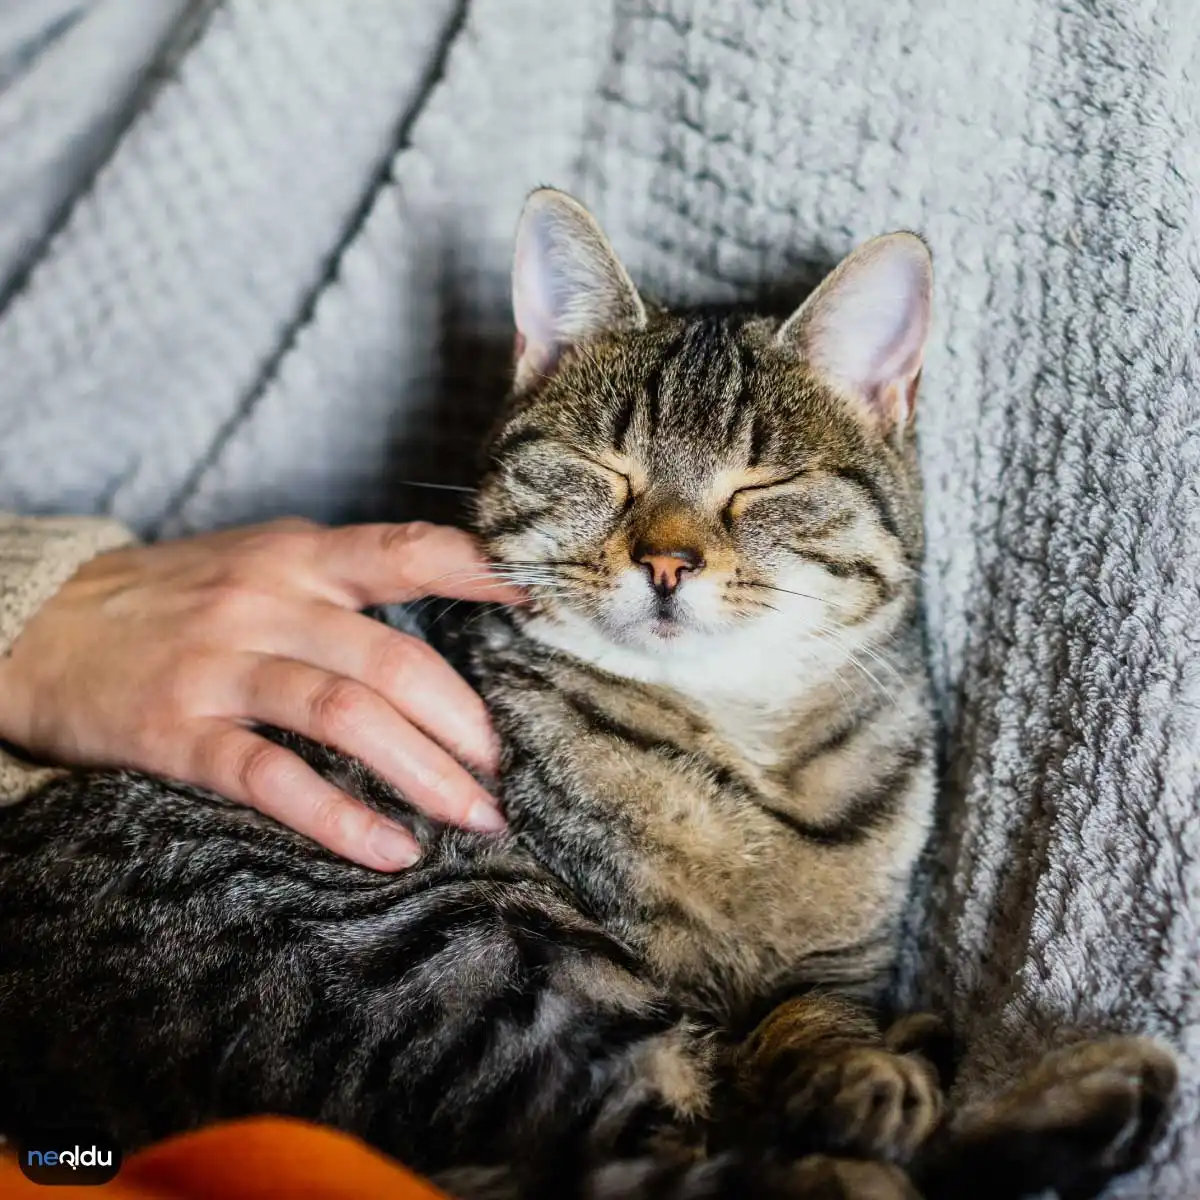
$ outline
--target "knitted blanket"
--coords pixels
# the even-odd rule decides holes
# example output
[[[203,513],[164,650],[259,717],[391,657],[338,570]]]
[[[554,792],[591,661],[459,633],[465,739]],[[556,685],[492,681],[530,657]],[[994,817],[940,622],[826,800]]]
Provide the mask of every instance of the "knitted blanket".
[[[22,138],[27,158],[2,157],[0,195],[23,195],[16,172],[44,149],[39,138],[108,58],[79,49],[89,28],[157,63],[80,142],[89,157],[59,204],[26,221],[0,288],[0,506],[31,512],[106,511],[153,536],[295,511],[333,520],[426,513],[440,494],[410,483],[470,484],[473,448],[500,392],[511,340],[506,294],[511,232],[524,192],[539,182],[570,188],[595,209],[634,275],[663,300],[692,302],[799,293],[857,241],[898,226],[922,230],[936,252],[936,328],[921,395],[921,445],[928,482],[928,635],[945,732],[943,817],[914,906],[898,993],[947,1010],[964,1042],[963,1092],[991,1088],[1039,1050],[1081,1029],[1143,1030],[1170,1039],[1185,1056],[1183,1103],[1157,1160],[1110,1195],[1194,1200],[1200,1190],[1200,388],[1196,326],[1200,292],[1200,13],[1192,0],[1013,0],[995,7],[950,0],[554,0],[102,0],[51,6],[70,27],[37,54],[77,54],[81,70],[43,73],[39,104],[15,103],[25,75],[0,93],[0,139]]]

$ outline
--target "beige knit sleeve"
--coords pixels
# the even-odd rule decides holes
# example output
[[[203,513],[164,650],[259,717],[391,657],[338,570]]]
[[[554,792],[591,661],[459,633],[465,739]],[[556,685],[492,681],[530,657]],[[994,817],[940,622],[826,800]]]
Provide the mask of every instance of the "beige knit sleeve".
[[[8,653],[28,620],[82,565],[98,554],[134,542],[134,535],[120,523],[102,518],[27,518],[0,513],[0,658]],[[25,762],[0,748],[0,804],[15,802],[53,775],[53,770]]]

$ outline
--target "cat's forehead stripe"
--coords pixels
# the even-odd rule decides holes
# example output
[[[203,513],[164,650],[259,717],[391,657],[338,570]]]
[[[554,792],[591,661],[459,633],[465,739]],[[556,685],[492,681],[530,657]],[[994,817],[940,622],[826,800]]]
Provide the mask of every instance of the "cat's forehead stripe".
[[[752,357],[747,349],[739,344],[735,331],[726,320],[707,316],[687,323],[663,349],[647,374],[643,392],[646,413],[645,436],[651,447],[659,443],[664,433],[692,438],[706,450],[727,450],[731,445],[744,440],[747,415],[753,408],[752,381]]]

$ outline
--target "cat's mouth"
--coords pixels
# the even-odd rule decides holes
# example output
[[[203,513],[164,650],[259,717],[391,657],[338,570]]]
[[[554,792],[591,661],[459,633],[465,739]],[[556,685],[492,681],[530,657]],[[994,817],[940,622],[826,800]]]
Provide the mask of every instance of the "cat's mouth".
[[[683,631],[683,625],[673,616],[657,616],[650,625],[650,632],[653,637],[662,640],[668,640],[678,637]]]
[[[712,624],[703,604],[697,605],[691,597],[677,595],[648,597],[638,589],[630,589],[632,596],[627,591],[622,598],[626,602],[615,604],[608,613],[609,620],[604,622],[619,641],[653,646],[708,632]]]
[[[679,606],[674,598],[664,598],[657,601],[654,612],[649,622],[651,635],[659,639],[668,640],[679,636],[684,627],[680,617]]]

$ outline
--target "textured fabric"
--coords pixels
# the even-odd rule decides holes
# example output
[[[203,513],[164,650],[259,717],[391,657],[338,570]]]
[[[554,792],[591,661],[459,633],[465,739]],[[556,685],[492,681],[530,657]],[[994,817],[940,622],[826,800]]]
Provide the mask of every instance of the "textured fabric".
[[[108,511],[147,533],[179,532],[294,510],[329,519],[451,511],[405,481],[469,485],[474,441],[500,391],[510,343],[506,295],[511,232],[523,192],[539,182],[569,187],[594,207],[636,277],[668,301],[795,296],[859,239],[898,226],[920,229],[935,248],[937,329],[923,384],[921,435],[929,492],[927,578],[930,648],[946,735],[942,825],[909,933],[899,992],[944,1006],[965,1039],[964,1091],[988,1088],[1071,1027],[1139,1029],[1166,1036],[1186,1054],[1183,1103],[1159,1160],[1113,1195],[1191,1198],[1200,1193],[1200,444],[1196,320],[1200,304],[1200,14],[1189,0],[1016,0],[993,11],[957,0],[459,0],[227,1],[191,37],[0,315],[0,502],[27,512]]]
[[[7,655],[25,624],[80,567],[96,555],[132,542],[134,536],[116,521],[100,518],[24,519],[0,513],[0,657]],[[0,748],[0,804],[11,803],[49,778],[54,773],[17,759]]]
[[[0,0],[0,298],[14,287],[68,201],[95,168],[120,131],[122,121],[144,83],[147,69],[180,33],[187,0]]]

